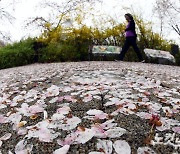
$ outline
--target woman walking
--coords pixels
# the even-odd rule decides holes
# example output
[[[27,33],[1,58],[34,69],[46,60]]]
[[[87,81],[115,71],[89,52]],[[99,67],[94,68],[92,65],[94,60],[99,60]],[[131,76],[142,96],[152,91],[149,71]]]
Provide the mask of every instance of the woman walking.
[[[128,13],[126,14],[125,15],[125,19],[126,19],[128,23],[125,30],[125,35],[126,39],[124,44],[122,48],[122,51],[120,53],[120,60],[123,60],[125,55],[128,50],[130,46],[132,46],[138,57],[139,61],[144,62],[142,55],[136,43],[136,39],[137,37],[135,29],[135,23],[132,15]]]

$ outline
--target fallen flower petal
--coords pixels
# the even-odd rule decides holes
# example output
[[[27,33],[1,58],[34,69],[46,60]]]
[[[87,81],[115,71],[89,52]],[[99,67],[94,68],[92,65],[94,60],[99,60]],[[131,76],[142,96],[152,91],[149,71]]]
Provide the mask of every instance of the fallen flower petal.
[[[64,107],[57,109],[57,113],[65,115],[69,114],[70,110],[71,111],[70,107],[66,106],[62,106]]]
[[[104,154],[104,152],[98,152],[93,151],[93,152],[88,153],[90,154]]]
[[[180,127],[173,127],[172,130],[176,133],[180,134]]]
[[[66,145],[61,148],[54,151],[53,154],[67,154],[69,150],[70,146],[71,145]]]
[[[73,144],[73,143],[77,137],[77,134],[74,132],[73,132],[67,136],[66,137],[63,142],[63,140],[57,140],[57,143],[62,146],[69,145]]]
[[[18,154],[24,154],[31,153],[33,146],[34,145],[27,145],[27,141],[23,140],[19,141],[15,147],[15,153]]]
[[[0,124],[5,123],[5,122],[7,118],[8,117],[4,117],[3,115],[0,115],[0,123],[2,123]]]
[[[121,154],[131,154],[131,149],[129,145],[126,141],[122,140],[118,140],[114,142],[113,146],[116,152],[116,153]]]
[[[137,151],[137,154],[156,154],[153,150],[148,147],[139,147]]]
[[[45,121],[48,117],[48,115],[47,111],[44,110],[43,114],[44,112],[44,119]]]
[[[38,105],[33,105],[29,107],[29,110],[31,114],[34,114],[39,113],[44,111],[44,108]]]
[[[12,135],[11,133],[8,133],[6,134],[0,138],[0,140],[4,141],[9,139]]]
[[[104,150],[102,151],[106,154],[111,154],[113,149],[112,146],[113,145],[112,141],[108,140],[102,140],[98,139],[97,147],[98,151],[100,150]]]
[[[51,87],[47,89],[46,95],[47,97],[58,96],[59,94],[59,87],[55,86],[57,85],[52,85]]]
[[[75,143],[77,144],[81,144],[79,143],[84,144],[87,142],[92,139],[92,138],[95,134],[95,132],[93,130],[86,128],[85,131],[79,131],[75,132],[77,133],[77,138],[75,139]]]
[[[103,128],[100,124],[97,124],[93,125],[91,129],[95,132],[95,137],[102,138],[106,138],[107,136],[105,133],[104,126]]]
[[[117,138],[121,136],[126,133],[126,130],[122,128],[118,127],[113,127],[115,128],[111,128],[104,133],[108,136],[106,137],[113,138]]]
[[[76,117],[74,117],[66,119],[66,123],[64,124],[65,123],[60,124],[58,128],[65,130],[71,130],[77,127],[78,124],[81,123],[82,120],[80,118]]]
[[[0,147],[1,147],[3,143],[0,139]]]

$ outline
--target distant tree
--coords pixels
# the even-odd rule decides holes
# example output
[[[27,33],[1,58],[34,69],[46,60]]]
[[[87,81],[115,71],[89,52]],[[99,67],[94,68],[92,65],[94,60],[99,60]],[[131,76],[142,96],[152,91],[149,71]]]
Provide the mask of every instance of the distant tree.
[[[46,17],[38,16],[34,18],[29,19],[27,22],[26,26],[30,27],[34,25],[35,25],[36,28],[44,29],[49,31],[50,29],[50,27],[57,28],[58,28],[59,25],[64,24],[70,24],[71,20],[70,20],[69,16],[72,16],[76,14],[80,6],[81,7],[85,9],[85,7],[86,5],[91,4],[91,6],[95,5],[95,3],[103,1],[101,0],[63,0],[60,2],[53,2],[49,0],[46,0],[42,2],[38,5],[42,8],[40,9],[44,9],[48,10],[49,14],[49,17]]]
[[[8,23],[12,23],[14,19],[15,19],[9,11],[7,11],[7,8],[11,6],[13,6],[15,5],[16,1],[14,0],[12,0],[8,2],[6,2],[6,6],[3,4],[5,4],[5,0],[0,0],[0,24],[3,25],[5,25],[8,21]],[[0,39],[5,40],[5,41],[10,40],[10,38],[9,34],[6,33],[1,30],[0,31]],[[14,7],[12,7],[13,10]]]
[[[163,30],[163,28],[167,22],[173,30],[180,36],[180,0],[156,0],[155,10],[157,13],[160,19],[161,23],[161,33]]]

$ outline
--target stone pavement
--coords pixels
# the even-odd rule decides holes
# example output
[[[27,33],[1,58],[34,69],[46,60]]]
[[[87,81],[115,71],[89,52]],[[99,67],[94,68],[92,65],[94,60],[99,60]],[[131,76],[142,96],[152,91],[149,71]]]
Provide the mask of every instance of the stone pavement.
[[[180,67],[164,65],[124,62],[73,62],[69,63],[36,64],[2,70],[0,71],[0,150],[2,154],[12,153],[21,154],[26,154],[30,153],[37,154],[48,154],[52,153],[57,154],[70,154],[74,153],[79,154],[124,154],[163,153],[180,153],[180,117],[179,113],[180,109]]]

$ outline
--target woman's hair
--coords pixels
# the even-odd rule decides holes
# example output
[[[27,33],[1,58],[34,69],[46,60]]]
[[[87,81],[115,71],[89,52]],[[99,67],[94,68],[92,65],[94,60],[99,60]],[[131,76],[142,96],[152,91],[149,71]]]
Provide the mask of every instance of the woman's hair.
[[[134,20],[132,15],[130,13],[126,13],[125,16],[127,16],[132,20]]]

